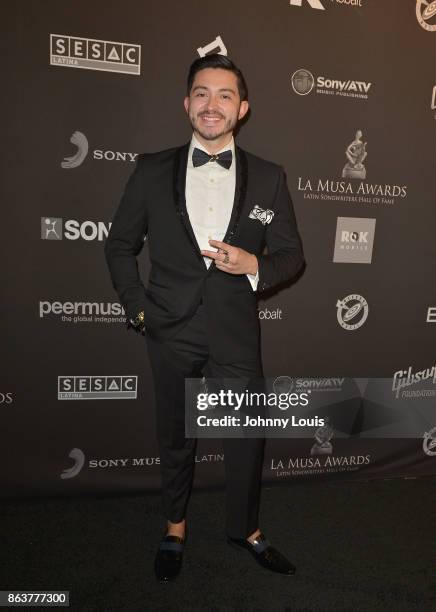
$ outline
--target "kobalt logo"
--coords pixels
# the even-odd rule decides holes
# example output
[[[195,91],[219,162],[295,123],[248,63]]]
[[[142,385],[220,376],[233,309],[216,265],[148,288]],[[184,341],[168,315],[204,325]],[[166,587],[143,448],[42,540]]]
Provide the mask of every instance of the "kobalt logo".
[[[342,96],[367,99],[372,83],[359,80],[343,80],[322,76],[314,77],[310,71],[306,69],[299,69],[294,72],[291,77],[291,84],[294,92],[300,95],[307,95],[312,91],[316,82],[315,92],[319,94],[330,95],[338,95]]]
[[[204,57],[208,54],[215,53],[227,56],[227,49],[220,35],[218,35],[213,41],[206,45],[202,47],[197,48],[197,52],[200,57]]]
[[[137,395],[137,375],[131,376],[122,375],[118,376],[58,376],[58,400],[113,399],[136,399]]]
[[[428,31],[436,31],[436,0],[431,1],[425,0],[416,0],[416,15],[418,22],[422,28]],[[430,21],[431,19],[431,23],[427,23]]]
[[[141,47],[137,44],[85,38],[66,35],[50,34],[50,64],[56,66],[70,67],[94,70],[115,72],[134,75],[140,75],[141,53]]]
[[[111,226],[111,222],[107,223],[100,221],[96,222],[88,220],[81,222],[74,219],[69,219],[64,222],[62,218],[45,217],[41,217],[41,239],[46,240],[62,240],[62,238],[70,240],[75,240],[82,239],[86,241],[103,241],[108,235]]]
[[[89,143],[87,138],[84,133],[76,130],[70,138],[70,142],[77,148],[76,152],[72,155],[64,157],[61,166],[64,169],[71,169],[76,168],[82,164],[88,154],[89,148]],[[108,150],[94,149],[92,154],[93,160],[119,161],[126,162],[134,162],[138,156],[138,153],[124,152]]]
[[[365,322],[368,316],[369,309],[367,301],[361,296],[357,294],[351,294],[340,300],[338,300],[336,305],[337,309],[337,320],[342,327],[347,330],[354,330],[360,328]]]
[[[278,308],[274,310],[270,310],[267,308],[258,311],[258,315],[259,319],[273,320],[282,319],[282,309]]]

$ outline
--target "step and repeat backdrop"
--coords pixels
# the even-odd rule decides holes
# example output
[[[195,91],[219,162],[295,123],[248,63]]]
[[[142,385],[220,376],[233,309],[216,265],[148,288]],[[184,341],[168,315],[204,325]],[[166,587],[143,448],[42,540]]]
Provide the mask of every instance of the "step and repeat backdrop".
[[[239,0],[231,5],[193,1],[127,0],[122,3],[77,0],[73,3],[8,1],[2,8],[3,80],[3,266],[2,367],[0,402],[2,430],[1,495],[9,496],[155,490],[160,486],[159,458],[155,438],[154,393],[144,337],[126,329],[124,312],[111,284],[103,249],[112,218],[138,155],[187,143],[192,133],[183,108],[187,71],[193,59],[215,51],[229,56],[245,72],[252,112],[236,138],[242,148],[284,166],[303,241],[308,268],[293,286],[261,297],[259,307],[265,377],[284,377],[295,390],[335,391],[347,377],[380,377],[392,380],[392,408],[397,398],[412,397],[416,407],[433,399],[435,416],[423,420],[420,434],[413,437],[365,437],[357,410],[352,436],[337,436],[334,427],[313,428],[313,438],[267,440],[263,480],[291,484],[302,479],[362,479],[436,474],[436,239],[435,137],[436,133],[436,1],[412,0]],[[224,483],[224,457],[220,439],[198,440],[195,487]],[[145,285],[149,271],[146,240],[137,262]]]

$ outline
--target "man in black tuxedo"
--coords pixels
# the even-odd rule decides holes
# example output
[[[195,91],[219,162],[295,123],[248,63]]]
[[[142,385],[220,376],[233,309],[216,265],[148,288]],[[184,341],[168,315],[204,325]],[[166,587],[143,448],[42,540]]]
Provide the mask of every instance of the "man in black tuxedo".
[[[303,266],[304,259],[292,204],[283,169],[277,165],[254,156],[234,144],[233,130],[248,111],[247,88],[241,71],[225,56],[214,54],[195,60],[190,68],[184,105],[193,129],[192,140],[183,146],[151,154],[141,154],[115,215],[105,246],[105,253],[114,287],[126,312],[128,326],[145,333],[155,387],[158,442],[161,462],[163,504],[167,525],[155,559],[155,572],[160,581],[176,578],[181,568],[185,541],[185,518],[194,472],[196,439],[185,437],[184,402],[184,379],[203,375],[209,378],[262,377],[257,293],[294,278]],[[286,575],[295,573],[295,567],[269,543],[259,528],[258,519],[264,438],[225,438],[224,443],[227,495],[226,533],[229,544],[249,551],[260,565]],[[146,234],[151,267],[147,289],[139,276],[136,258],[142,247]]]

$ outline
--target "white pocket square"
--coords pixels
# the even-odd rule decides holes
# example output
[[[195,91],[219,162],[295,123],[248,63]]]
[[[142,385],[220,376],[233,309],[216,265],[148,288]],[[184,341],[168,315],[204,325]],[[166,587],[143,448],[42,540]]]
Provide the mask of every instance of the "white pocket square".
[[[264,225],[271,222],[275,212],[269,209],[264,210],[256,204],[249,214],[249,218],[259,220]]]

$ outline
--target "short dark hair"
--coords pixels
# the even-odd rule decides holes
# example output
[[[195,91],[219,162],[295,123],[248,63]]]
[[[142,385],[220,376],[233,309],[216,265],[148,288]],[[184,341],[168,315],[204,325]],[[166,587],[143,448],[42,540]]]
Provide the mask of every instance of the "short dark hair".
[[[248,100],[248,90],[245,79],[240,69],[226,56],[216,53],[195,59],[190,67],[187,80],[187,94],[189,97],[196,73],[207,68],[221,68],[233,72],[237,78],[237,82],[238,90],[241,101]]]

